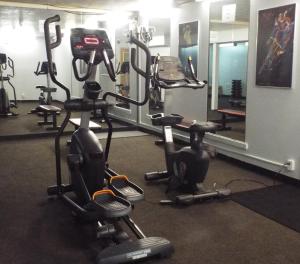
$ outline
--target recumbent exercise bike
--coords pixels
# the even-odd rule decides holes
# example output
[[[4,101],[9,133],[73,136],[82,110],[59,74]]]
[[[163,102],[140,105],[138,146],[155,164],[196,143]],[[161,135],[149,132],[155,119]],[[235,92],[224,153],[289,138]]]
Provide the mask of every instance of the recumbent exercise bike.
[[[232,192],[228,189],[216,189],[209,191],[204,190],[202,184],[206,177],[209,165],[209,154],[205,149],[203,143],[203,139],[206,132],[215,132],[217,129],[217,125],[211,122],[193,123],[187,126],[180,123],[183,121],[183,116],[176,114],[165,115],[163,114],[155,114],[151,116],[153,126],[162,126],[163,130],[165,157],[167,170],[160,172],[150,172],[145,174],[145,180],[150,181],[168,179],[168,187],[167,192],[174,190],[184,194],[177,195],[170,200],[161,200],[161,204],[190,204],[197,200],[201,200],[213,197],[222,197],[227,196]],[[206,82],[202,82],[197,79],[194,70],[191,57],[188,58],[188,63],[191,79],[188,79],[183,72],[182,66],[178,58],[167,56],[162,57],[157,56],[154,61],[154,70],[152,78],[154,85],[163,89],[188,88],[197,89],[201,89],[206,86]],[[172,127],[190,133],[190,146],[184,147],[179,150],[176,149],[173,139],[172,131]]]
[[[109,104],[107,97],[117,98],[139,106],[146,104],[149,96],[150,70],[150,53],[147,47],[132,35],[130,42],[136,45],[146,53],[146,72],[139,68],[136,64],[136,49],[132,48],[131,53],[132,68],[145,78],[145,97],[144,101],[138,101],[110,92],[106,92],[101,99],[97,99],[102,87],[94,79],[97,66],[103,61],[112,81],[116,80],[114,69],[111,59],[115,56],[105,30],[90,30],[82,28],[76,28],[71,30],[71,46],[73,57],[72,63],[74,75],[78,81],[84,82],[84,95],[82,99],[71,99],[70,90],[56,79],[52,65],[52,50],[59,46],[61,42],[60,26],[56,24],[56,42],[51,42],[49,24],[60,21],[59,15],[46,19],[44,24],[46,48],[51,80],[65,91],[67,99],[64,104],[66,116],[55,138],[56,169],[57,185],[48,187],[48,195],[56,195],[65,201],[77,217],[92,223],[96,230],[97,237],[107,241],[108,245],[98,253],[96,260],[98,264],[131,263],[137,260],[141,260],[156,256],[167,257],[172,253],[173,247],[168,240],[158,237],[146,237],[141,230],[129,216],[134,204],[144,198],[143,190],[133,183],[129,181],[127,176],[119,175],[108,167],[108,157],[112,136],[113,128],[107,112]],[[73,111],[82,112],[80,128],[75,131],[72,136],[69,153],[67,157],[67,161],[71,176],[69,184],[62,184],[60,139]],[[108,126],[108,135],[104,152],[97,136],[88,128],[92,109],[100,109],[104,119]],[[120,227],[121,222],[125,223],[138,239],[132,241]],[[76,63],[79,59],[87,64],[87,70],[83,77],[79,75]]]

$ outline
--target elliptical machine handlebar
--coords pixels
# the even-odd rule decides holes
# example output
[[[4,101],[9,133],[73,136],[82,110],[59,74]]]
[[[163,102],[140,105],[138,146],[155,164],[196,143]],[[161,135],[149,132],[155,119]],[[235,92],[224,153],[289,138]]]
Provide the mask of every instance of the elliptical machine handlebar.
[[[74,57],[72,60],[72,64],[75,77],[78,81],[85,81],[90,77],[92,70],[92,68],[93,64],[88,63],[88,66],[86,74],[84,76],[80,77],[77,69],[76,62],[79,59]],[[95,53],[95,51],[92,52]]]
[[[9,69],[10,67],[12,71],[12,75],[10,74],[6,75],[9,77],[13,78],[15,74],[14,67],[14,62],[9,56],[8,58],[8,63]]]
[[[60,15],[56,15],[54,16],[46,19],[44,23],[45,44],[46,48],[47,57],[49,69],[49,73],[52,81],[60,87],[66,92],[67,100],[71,99],[70,91],[69,89],[57,80],[54,71],[53,66],[52,53],[52,49],[54,49],[60,45],[62,39],[60,26],[58,25],[55,26],[56,36],[56,40],[55,42],[51,42],[50,31],[50,24],[61,21],[60,20]]]
[[[112,61],[109,59],[106,49],[102,49],[101,51],[104,63],[108,73],[112,81],[115,82],[116,80],[116,75],[113,65]]]
[[[134,44],[139,48],[140,48],[145,52],[146,58],[146,71],[144,71],[136,65],[136,57],[137,52],[136,48],[131,48],[131,64],[134,70],[140,75],[145,78],[145,95],[143,100],[141,101],[134,100],[130,98],[111,92],[106,92],[103,96],[104,101],[109,96],[111,96],[126,102],[139,106],[145,105],[148,102],[150,93],[149,88],[150,88],[151,72],[151,55],[149,50],[147,46],[136,38],[131,34],[130,37],[129,42]]]

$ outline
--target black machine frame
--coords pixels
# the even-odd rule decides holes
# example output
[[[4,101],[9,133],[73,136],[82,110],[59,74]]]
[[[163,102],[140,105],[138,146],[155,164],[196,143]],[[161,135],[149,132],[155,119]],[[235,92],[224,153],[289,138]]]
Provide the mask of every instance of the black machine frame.
[[[135,202],[134,196],[130,201],[117,196],[121,194],[117,190],[113,185],[114,180],[124,180],[124,177],[119,175],[108,166],[108,158],[111,142],[113,130],[112,123],[108,117],[107,108],[108,105],[107,98],[112,97],[126,101],[129,103],[139,106],[146,104],[149,97],[149,87],[151,75],[150,70],[150,64],[151,56],[147,47],[137,39],[131,35],[130,42],[136,45],[144,51],[146,55],[146,70],[144,71],[136,65],[136,57],[137,51],[133,47],[131,51],[131,60],[133,69],[145,78],[145,98],[140,101],[133,100],[112,92],[106,92],[101,99],[94,98],[93,100],[85,101],[82,99],[71,99],[70,90],[60,82],[56,78],[52,64],[52,50],[59,46],[61,42],[61,34],[59,25],[55,25],[56,35],[56,41],[51,43],[50,34],[50,23],[60,22],[60,17],[57,15],[46,20],[44,25],[46,49],[50,76],[53,82],[65,91],[67,99],[64,104],[66,112],[66,115],[55,137],[56,173],[56,185],[48,187],[48,195],[56,195],[64,200],[76,215],[86,220],[95,220],[95,215],[89,211],[89,207],[95,205],[89,192],[80,174],[81,157],[77,155],[68,155],[68,161],[69,167],[72,173],[77,177],[79,186],[81,187],[82,199],[88,201],[87,205],[82,205],[69,197],[67,193],[76,191],[72,184],[63,184],[62,180],[61,163],[61,154],[60,139],[70,119],[72,111],[85,111],[89,116],[92,109],[100,109],[103,117],[108,126],[108,134],[105,147],[104,156],[105,168],[104,166],[105,177],[108,181],[110,189],[106,189],[100,192],[108,193],[116,195],[114,199],[125,205],[130,205]],[[125,263],[143,259],[154,256],[159,255],[163,257],[172,254],[173,248],[166,239],[155,237],[147,237],[129,216],[120,213],[119,219],[123,221],[136,236],[139,240],[117,245],[103,250],[98,255],[97,260],[97,264]],[[89,60],[85,60],[88,66],[85,76],[79,76],[76,64],[77,58],[73,57],[73,68],[76,79],[80,81],[85,81],[85,85],[90,87],[90,93],[97,92],[100,85],[94,82],[88,80],[92,72],[94,63],[97,64],[100,62],[95,61],[96,50],[92,50],[89,55]],[[104,47],[101,51],[101,55],[107,70],[112,81],[115,81],[115,73],[110,58],[111,56]],[[98,228],[102,232],[109,234],[115,230],[109,225],[104,225],[106,219],[97,219]],[[86,130],[82,133],[88,133],[89,142],[86,142],[86,147],[89,148],[98,141],[91,131]],[[143,191],[132,183],[127,182],[140,193],[138,201],[143,195]],[[80,138],[80,128],[77,134]],[[87,121],[81,120],[81,123]],[[77,29],[74,29],[75,34]]]

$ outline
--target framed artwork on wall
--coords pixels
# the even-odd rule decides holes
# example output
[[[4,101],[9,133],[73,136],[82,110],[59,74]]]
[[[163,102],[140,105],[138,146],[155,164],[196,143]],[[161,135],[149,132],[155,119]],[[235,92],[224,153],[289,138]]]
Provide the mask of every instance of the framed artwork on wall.
[[[293,54],[294,38],[295,14],[296,4],[290,4],[292,5],[287,5],[259,11],[258,18],[257,52],[256,73],[256,85],[260,86],[283,87],[291,87],[292,83]]]
[[[194,70],[195,69],[196,74],[197,72],[198,50],[198,21],[194,21],[194,22],[179,24],[179,58],[181,62],[186,75],[188,76],[190,75],[188,65],[187,59],[190,55],[192,58]]]

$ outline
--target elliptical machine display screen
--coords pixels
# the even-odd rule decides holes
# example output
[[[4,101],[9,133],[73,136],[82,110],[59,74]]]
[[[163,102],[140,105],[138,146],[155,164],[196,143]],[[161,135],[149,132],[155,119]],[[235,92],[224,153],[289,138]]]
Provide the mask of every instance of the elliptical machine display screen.
[[[74,58],[84,60],[87,64],[90,58],[90,53],[92,50],[96,50],[96,54],[94,64],[98,64],[104,60],[102,50],[105,49],[109,59],[112,59],[114,56],[113,50],[107,35],[104,30],[95,30],[80,28],[76,28],[71,30],[71,39],[70,37],[71,43],[72,53]]]

